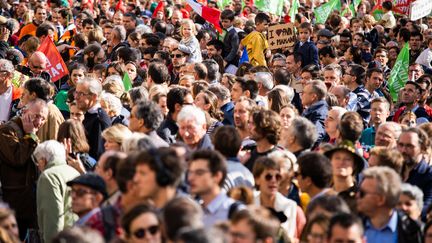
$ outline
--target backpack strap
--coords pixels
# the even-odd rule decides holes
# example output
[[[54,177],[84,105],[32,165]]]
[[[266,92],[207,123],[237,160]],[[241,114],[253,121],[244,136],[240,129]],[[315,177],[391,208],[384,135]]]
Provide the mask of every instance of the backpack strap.
[[[114,238],[115,234],[116,226],[115,215],[115,210],[113,206],[109,205],[108,206],[102,207],[101,210],[102,218],[104,229],[104,238],[106,242],[108,242],[112,239]]]

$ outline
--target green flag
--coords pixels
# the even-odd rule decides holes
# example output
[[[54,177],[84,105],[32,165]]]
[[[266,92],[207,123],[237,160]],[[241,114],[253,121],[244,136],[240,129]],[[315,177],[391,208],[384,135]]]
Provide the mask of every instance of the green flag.
[[[268,12],[272,14],[277,14],[275,15],[281,16],[283,11],[284,1],[285,0],[255,0],[254,3],[257,9],[264,12]]]
[[[353,0],[351,4],[350,3],[349,7],[351,10],[353,14],[353,16],[355,16],[356,10],[356,9],[361,2],[361,0]]]
[[[398,95],[399,90],[404,87],[405,84],[408,80],[409,55],[409,45],[407,42],[403,47],[399,53],[396,61],[391,71],[388,83],[391,96],[392,96],[393,101],[397,101]]]
[[[226,6],[230,5],[232,1],[230,0],[218,0],[217,3],[218,6],[220,10],[221,8],[222,10],[225,9]]]
[[[292,0],[292,4],[289,11],[288,16],[289,14],[291,23],[294,23],[295,21],[295,16],[298,12],[299,0]]]
[[[338,3],[340,4],[340,1],[338,0],[330,0],[330,1],[316,8],[315,7],[314,14],[316,19],[316,23],[324,24],[326,21],[331,12],[336,8]]]
[[[132,82],[127,72],[125,72],[125,73],[122,80],[123,82],[124,87],[126,92],[130,90],[132,87]]]

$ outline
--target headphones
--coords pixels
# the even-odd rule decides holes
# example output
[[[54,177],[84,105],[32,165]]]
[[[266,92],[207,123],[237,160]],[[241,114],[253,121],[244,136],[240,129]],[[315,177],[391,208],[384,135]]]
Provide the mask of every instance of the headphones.
[[[156,149],[149,149],[148,152],[153,158],[154,166],[155,164],[156,174],[156,181],[159,186],[164,187],[165,187],[173,183],[173,177],[171,173],[166,167],[162,160],[161,159],[160,152]]]

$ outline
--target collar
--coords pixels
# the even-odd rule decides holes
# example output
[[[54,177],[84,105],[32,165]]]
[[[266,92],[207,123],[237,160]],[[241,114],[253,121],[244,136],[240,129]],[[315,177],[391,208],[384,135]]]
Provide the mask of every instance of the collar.
[[[232,101],[231,101],[227,103],[220,107],[222,108],[219,108],[223,111],[227,111],[235,107],[234,106],[234,105]]]
[[[80,218],[79,219],[79,220],[74,224],[82,226],[83,225],[91,218],[91,216],[98,212],[100,209],[100,207],[96,207],[98,208],[95,208]]]
[[[66,165],[66,162],[64,161],[59,160],[55,160],[51,162],[48,162],[46,167],[45,170],[50,168],[53,167],[60,165]]]
[[[429,167],[429,166],[423,158],[414,168],[413,171],[415,171],[420,174],[424,174],[428,172],[427,171]]]
[[[388,223],[383,227],[379,229],[375,229],[371,223],[369,219],[367,220],[365,225],[367,229],[368,228],[371,228],[379,231],[383,231],[387,229],[389,229],[392,233],[396,233],[397,229],[397,226],[398,216],[396,211],[393,211],[392,215]]]
[[[213,199],[206,207],[209,213],[214,214],[228,198],[228,197],[225,193],[221,192],[218,196]]]
[[[233,29],[234,29],[234,26],[232,25],[228,28],[227,29],[228,32]]]
[[[98,109],[102,107],[101,106],[100,103],[98,103],[96,104],[87,111],[87,112],[91,114],[95,114],[98,113]]]
[[[324,100],[320,100],[314,103],[304,111],[305,114],[310,113],[308,112],[313,111],[326,104],[326,101]]]

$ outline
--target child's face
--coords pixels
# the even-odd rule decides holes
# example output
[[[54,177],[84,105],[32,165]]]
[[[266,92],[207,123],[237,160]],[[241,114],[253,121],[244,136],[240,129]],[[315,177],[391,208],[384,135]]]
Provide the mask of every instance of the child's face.
[[[189,37],[192,35],[192,26],[189,24],[184,24],[182,29],[182,33],[184,37],[188,38]]]
[[[260,32],[264,32],[267,31],[269,25],[267,21],[264,21],[260,23],[256,23],[256,31]]]
[[[309,40],[310,36],[310,31],[307,29],[299,29],[299,39],[301,42],[305,42]]]
[[[227,29],[232,26],[232,21],[231,21],[228,19],[222,19],[221,24],[222,22],[222,27],[225,29]]]

